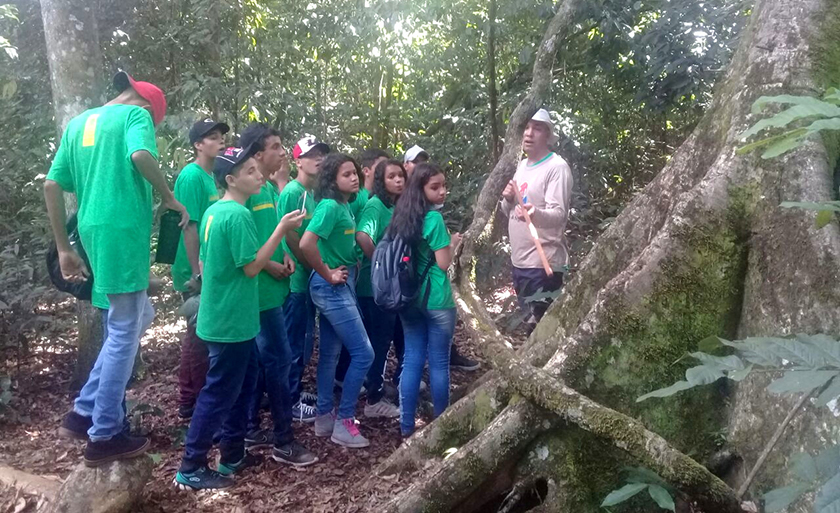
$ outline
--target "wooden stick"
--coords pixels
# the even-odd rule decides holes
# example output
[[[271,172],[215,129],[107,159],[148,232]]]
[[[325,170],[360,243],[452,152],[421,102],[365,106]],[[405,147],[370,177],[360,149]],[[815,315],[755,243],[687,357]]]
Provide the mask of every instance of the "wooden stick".
[[[537,251],[543,265],[545,271],[548,276],[553,276],[553,271],[548,261],[541,243],[539,239],[537,231],[524,204],[518,185],[515,181],[512,181],[518,205],[519,205],[525,219],[529,232],[535,243]]]

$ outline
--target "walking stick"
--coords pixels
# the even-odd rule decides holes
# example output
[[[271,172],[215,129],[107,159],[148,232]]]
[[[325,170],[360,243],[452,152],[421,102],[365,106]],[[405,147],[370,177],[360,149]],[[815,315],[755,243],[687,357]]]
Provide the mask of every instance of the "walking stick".
[[[519,205],[525,219],[529,232],[535,243],[537,251],[547,276],[553,276],[553,271],[548,261],[541,243],[539,239],[537,231],[524,204],[518,184],[513,180],[513,184],[517,202],[518,206]]]

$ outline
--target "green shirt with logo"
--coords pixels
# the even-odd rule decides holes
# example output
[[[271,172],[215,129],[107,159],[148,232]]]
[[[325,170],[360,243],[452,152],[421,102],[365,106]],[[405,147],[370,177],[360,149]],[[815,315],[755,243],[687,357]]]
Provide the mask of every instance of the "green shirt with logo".
[[[415,303],[420,307],[428,289],[429,296],[426,309],[431,310],[455,308],[450,282],[446,272],[439,267],[436,263],[434,252],[450,245],[450,237],[442,216],[439,211],[428,211],[424,219],[423,230],[423,237],[417,248],[417,265],[415,269],[417,273],[422,273],[431,261],[431,265]]]
[[[332,199],[322,199],[318,204],[306,231],[312,232],[319,237],[318,248],[323,262],[332,269],[342,266],[352,267],[358,263],[355,240],[355,222],[348,203],[342,203]]]
[[[274,184],[267,182],[261,189],[259,193],[252,196],[247,200],[245,205],[250,211],[256,227],[259,245],[265,244],[274,232],[279,222],[278,209],[279,195]],[[278,280],[265,270],[258,275],[259,291],[259,311],[263,311],[282,306],[290,290],[290,278],[288,277]],[[283,264],[285,251],[279,246],[270,259],[275,262]]]
[[[367,234],[375,246],[383,237],[393,214],[393,207],[388,207],[376,196],[372,196],[363,209],[357,225],[356,231]],[[373,297],[371,281],[371,260],[365,256],[362,256],[360,272],[357,282],[356,291],[358,297]]]
[[[280,194],[278,206],[278,214],[281,218],[288,213],[305,207],[306,212],[305,217],[300,227],[295,230],[298,236],[302,236],[313,217],[316,206],[313,191],[307,190],[298,180],[293,180],[284,187]],[[283,248],[295,262],[295,271],[291,277],[290,284],[290,291],[294,293],[308,293],[308,281],[311,270],[300,263],[290,249],[284,237]],[[306,192],[305,205],[304,204],[304,192]]]
[[[244,266],[255,260],[259,245],[256,227],[250,211],[242,205],[232,200],[221,200],[208,208],[200,226],[199,236],[201,240],[200,258],[203,263],[202,286],[197,322],[197,336],[203,340],[213,342],[243,342],[255,338],[260,329],[258,279],[246,276]]]
[[[141,291],[148,289],[150,265],[150,242],[152,222],[152,187],[135,168],[131,159],[133,153],[145,149],[156,159],[158,155],[153,122],[150,113],[139,106],[116,104],[91,109],[72,119],[68,124],[47,177],[56,182],[66,191],[75,193],[78,201],[78,230],[82,244],[89,258],[94,279],[94,306],[108,308],[107,295]]]
[[[176,180],[174,188],[175,199],[185,206],[190,217],[190,222],[196,222],[196,230],[206,210],[220,198],[212,173],[207,173],[198,163],[193,162],[184,167]],[[186,284],[193,275],[184,242],[184,237],[182,232],[175,261],[171,269],[174,290],[184,293],[187,289]]]

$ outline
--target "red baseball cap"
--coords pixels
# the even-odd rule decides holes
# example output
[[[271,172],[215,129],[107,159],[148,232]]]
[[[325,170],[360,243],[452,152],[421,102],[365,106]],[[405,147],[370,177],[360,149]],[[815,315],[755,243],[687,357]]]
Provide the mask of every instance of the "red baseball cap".
[[[293,159],[298,159],[302,157],[306,157],[308,153],[314,149],[316,149],[325,154],[330,153],[330,147],[326,144],[317,140],[317,138],[311,135],[306,135],[296,143],[293,149]]]
[[[125,71],[120,71],[114,76],[113,83],[118,92],[124,92],[128,87],[132,87],[139,95],[150,103],[154,124],[157,125],[164,119],[166,111],[166,100],[164,94],[160,88],[148,82],[136,81]]]

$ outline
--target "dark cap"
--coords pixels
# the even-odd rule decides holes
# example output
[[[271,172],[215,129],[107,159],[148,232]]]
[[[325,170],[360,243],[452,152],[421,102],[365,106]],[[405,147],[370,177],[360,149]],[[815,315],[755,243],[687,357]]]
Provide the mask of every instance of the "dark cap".
[[[222,134],[229,132],[230,128],[228,125],[222,122],[217,122],[210,118],[206,118],[195,123],[189,131],[189,140],[191,145],[199,141],[212,131],[216,129],[220,130]]]
[[[254,155],[254,144],[245,148],[231,147],[226,148],[222,153],[215,158],[214,171],[214,175],[218,183],[224,184],[226,176],[232,174],[236,169],[239,166]]]
[[[164,119],[167,106],[165,96],[160,88],[148,82],[136,81],[125,71],[120,71],[113,77],[113,85],[117,91],[121,93],[131,87],[143,98],[148,101],[151,107],[154,124],[157,125]]]

